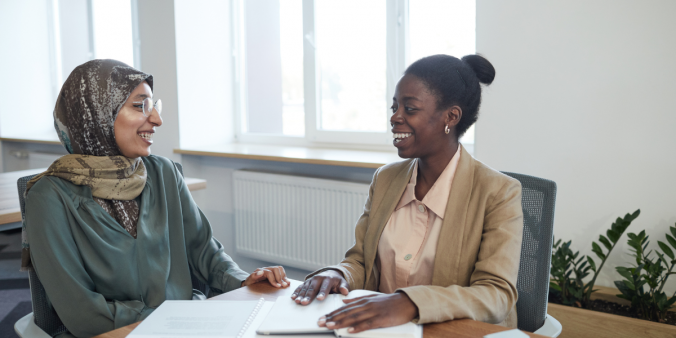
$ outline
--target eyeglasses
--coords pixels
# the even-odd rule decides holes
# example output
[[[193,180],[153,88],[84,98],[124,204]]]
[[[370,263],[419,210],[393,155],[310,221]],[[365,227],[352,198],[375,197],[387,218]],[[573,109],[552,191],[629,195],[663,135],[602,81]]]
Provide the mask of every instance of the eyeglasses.
[[[152,98],[147,98],[140,102],[133,102],[137,108],[136,104],[137,105],[141,105],[143,115],[146,117],[149,117],[153,110],[157,110],[159,116],[161,114],[162,110],[162,104],[161,99],[158,99],[154,104]]]

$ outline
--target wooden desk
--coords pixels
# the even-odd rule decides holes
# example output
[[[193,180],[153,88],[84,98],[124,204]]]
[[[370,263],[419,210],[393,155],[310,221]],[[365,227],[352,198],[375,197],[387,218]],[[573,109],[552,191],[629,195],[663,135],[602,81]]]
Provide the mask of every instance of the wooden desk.
[[[22,177],[30,175],[37,174],[46,170],[46,168],[42,168],[40,169],[34,169],[19,171],[0,173],[0,225],[17,222],[21,222],[21,217],[17,184],[17,180]],[[190,191],[200,190],[206,188],[206,180],[186,177],[185,180]],[[1,228],[0,228],[0,230],[6,230]]]
[[[434,324],[428,324],[424,325],[423,337],[427,338],[446,337],[463,338],[479,338],[485,335],[502,331],[509,330],[509,328],[467,319],[463,319]],[[269,301],[273,301],[280,297],[289,297],[301,281],[291,280],[292,283],[290,287],[283,289],[277,289],[265,282],[258,283],[247,287],[242,288],[211,298],[218,300],[255,300],[263,298]],[[96,338],[122,338],[127,336],[141,322],[139,322],[93,337]],[[544,336],[539,335],[523,331],[532,338],[546,338]],[[295,336],[284,335],[286,336],[266,336],[269,337],[279,337],[283,338]]]

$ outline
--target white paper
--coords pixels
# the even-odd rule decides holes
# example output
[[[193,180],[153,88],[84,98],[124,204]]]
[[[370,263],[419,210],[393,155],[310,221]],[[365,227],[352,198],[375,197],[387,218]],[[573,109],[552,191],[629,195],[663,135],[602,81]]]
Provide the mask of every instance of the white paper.
[[[212,338],[236,338],[256,307],[259,301],[228,301],[211,300],[207,301],[166,301],[138,326],[128,337],[133,338],[166,338],[189,337]]]
[[[334,294],[330,294],[322,301],[314,300],[311,304],[304,306],[298,305],[289,297],[279,297],[262,324],[258,328],[257,333],[262,335],[277,334],[308,333],[314,333],[333,332],[325,327],[319,327],[317,323],[320,317],[333,311],[341,304],[343,296]]]
[[[496,333],[485,335],[484,338],[529,338],[529,336],[521,331],[517,329],[513,329],[513,330],[504,331]]]

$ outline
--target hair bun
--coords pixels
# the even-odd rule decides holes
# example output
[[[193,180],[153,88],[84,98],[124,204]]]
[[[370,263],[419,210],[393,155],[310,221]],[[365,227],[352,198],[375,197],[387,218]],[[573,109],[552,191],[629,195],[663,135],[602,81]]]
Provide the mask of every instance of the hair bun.
[[[488,85],[492,83],[495,77],[495,69],[491,63],[487,59],[480,55],[474,54],[462,57],[462,61],[469,65],[472,69],[481,83]]]

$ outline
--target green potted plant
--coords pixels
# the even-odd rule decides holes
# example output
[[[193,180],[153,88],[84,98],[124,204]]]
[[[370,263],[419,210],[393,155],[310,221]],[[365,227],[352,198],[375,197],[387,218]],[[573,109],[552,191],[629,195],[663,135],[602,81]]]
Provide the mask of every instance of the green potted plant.
[[[676,292],[670,296],[665,293],[663,289],[670,275],[676,274],[673,270],[676,264],[676,258],[674,252],[676,248],[676,227],[673,226],[669,229],[671,233],[665,235],[667,242],[658,241],[659,250],[646,252],[649,242],[644,230],[637,234],[629,233],[628,243],[631,249],[636,265],[629,267],[616,267],[616,271],[624,278],[614,283],[621,293],[616,296],[630,301],[632,309],[638,314],[639,318],[653,321],[664,322],[670,308],[676,301]]]
[[[574,253],[570,248],[571,241],[562,244],[560,240],[555,242],[553,247],[550,288],[560,295],[563,304],[585,308],[589,305],[592,293],[596,291],[594,287],[597,278],[602,268],[621,237],[628,227],[640,214],[640,209],[631,214],[627,213],[623,218],[618,217],[606,232],[606,236],[600,234],[599,241],[606,249],[605,253],[598,243],[592,241],[592,251],[600,260],[599,264],[590,256],[579,257],[579,251]],[[593,276],[589,282],[585,283],[584,279],[593,271]]]

